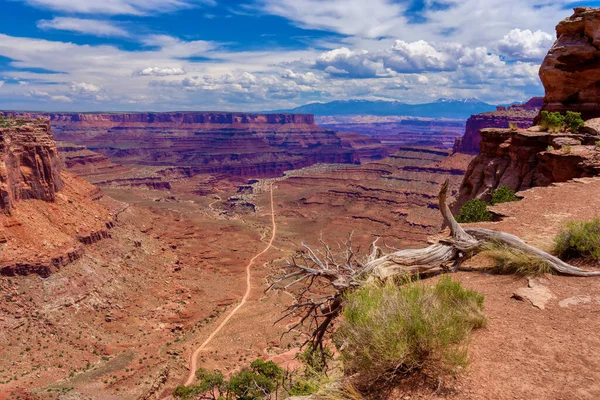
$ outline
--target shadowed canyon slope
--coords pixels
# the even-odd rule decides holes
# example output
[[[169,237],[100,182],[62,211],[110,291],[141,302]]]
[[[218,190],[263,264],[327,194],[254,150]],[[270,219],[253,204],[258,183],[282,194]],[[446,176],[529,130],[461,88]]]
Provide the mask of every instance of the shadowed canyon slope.
[[[79,114],[46,114],[50,119],[57,140],[83,145],[123,164],[189,167],[192,173],[219,173],[242,177],[258,177],[279,176],[286,170],[295,169],[318,163],[358,163],[387,156],[388,150],[375,139],[357,134],[341,134],[315,125],[313,115],[297,114],[272,114],[268,115],[231,113],[176,112],[171,113]]]

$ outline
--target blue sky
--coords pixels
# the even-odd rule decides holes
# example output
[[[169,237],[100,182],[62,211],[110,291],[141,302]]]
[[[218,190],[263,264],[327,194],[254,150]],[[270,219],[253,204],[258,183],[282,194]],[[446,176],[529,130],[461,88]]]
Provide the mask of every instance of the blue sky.
[[[541,61],[553,42],[555,24],[572,13],[571,8],[580,5],[599,6],[600,2],[576,2],[561,0],[247,0],[238,1],[200,0],[0,0],[0,109],[61,110],[237,110],[252,111],[287,108],[311,102],[356,98],[398,100],[413,103],[428,102],[440,97],[453,98],[476,97],[492,103],[504,103],[521,100],[544,93],[536,73]]]

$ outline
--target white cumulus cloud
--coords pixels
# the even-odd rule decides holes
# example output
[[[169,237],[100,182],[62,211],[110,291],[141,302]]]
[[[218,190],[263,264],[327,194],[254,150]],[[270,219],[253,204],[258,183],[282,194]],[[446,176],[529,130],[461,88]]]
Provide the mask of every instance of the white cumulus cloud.
[[[553,36],[540,30],[533,32],[528,29],[522,30],[517,28],[512,30],[498,42],[498,51],[503,55],[512,60],[527,61],[541,61],[547,53],[554,41]]]
[[[381,69],[380,64],[369,59],[368,51],[364,50],[351,50],[347,47],[343,47],[323,53],[319,56],[314,64],[315,68],[326,71],[332,75],[345,75],[351,78],[365,78],[377,76]]]
[[[134,72],[133,76],[158,76],[163,77],[168,76],[185,75],[186,71],[180,67],[149,67]]]

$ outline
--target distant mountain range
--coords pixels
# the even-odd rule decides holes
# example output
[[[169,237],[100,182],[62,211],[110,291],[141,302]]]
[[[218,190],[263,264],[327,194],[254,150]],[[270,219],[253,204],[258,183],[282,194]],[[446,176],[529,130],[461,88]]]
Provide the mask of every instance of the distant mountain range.
[[[438,118],[445,118],[468,119],[471,115],[496,110],[496,106],[481,101],[477,99],[468,99],[456,100],[441,98],[434,102],[422,104],[409,104],[397,101],[380,101],[358,100],[334,101],[326,103],[311,103],[296,108],[285,110],[274,110],[268,112],[277,113],[300,113],[313,114],[317,116],[350,115],[402,116],[408,116]]]

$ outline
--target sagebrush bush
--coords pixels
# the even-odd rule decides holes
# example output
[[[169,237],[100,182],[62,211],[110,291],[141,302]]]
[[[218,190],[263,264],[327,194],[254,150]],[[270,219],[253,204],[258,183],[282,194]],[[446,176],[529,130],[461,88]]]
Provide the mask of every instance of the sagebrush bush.
[[[552,273],[550,266],[542,259],[533,255],[526,254],[516,249],[502,245],[491,245],[481,253],[490,258],[493,262],[492,272],[500,274],[515,274],[525,276],[536,276],[548,273]]]
[[[542,131],[559,132],[569,130],[574,133],[576,133],[584,126],[584,122],[581,117],[581,113],[567,111],[565,116],[557,112],[541,111],[540,127]]]
[[[368,386],[381,378],[387,379],[417,371],[426,370],[430,373],[443,374],[467,363],[466,350],[466,343],[471,331],[485,325],[486,319],[483,313],[483,296],[474,291],[463,288],[461,284],[445,275],[432,287],[419,282],[411,282],[398,286],[392,282],[368,285],[350,294],[347,298],[340,327],[337,332],[339,343],[345,343],[341,351],[345,371],[349,374],[358,374],[360,381]]]
[[[564,122],[566,126],[571,132],[575,133],[579,131],[584,125],[584,121],[581,117],[581,113],[574,112],[570,111],[566,111],[565,121]]]
[[[515,195],[515,191],[511,189],[508,185],[504,184],[492,192],[492,198],[490,204],[493,205],[501,203],[519,201],[520,199]]]
[[[567,223],[566,227],[559,232],[555,239],[554,253],[559,257],[564,259],[577,258],[581,257],[596,260],[600,260],[600,218],[596,218],[588,221],[571,221]]]
[[[456,217],[457,222],[462,223],[480,222],[487,221],[491,221],[493,218],[492,214],[487,210],[487,205],[484,201],[477,199],[472,199],[467,201],[460,210],[458,215]]]

